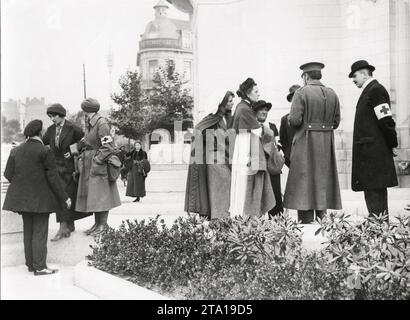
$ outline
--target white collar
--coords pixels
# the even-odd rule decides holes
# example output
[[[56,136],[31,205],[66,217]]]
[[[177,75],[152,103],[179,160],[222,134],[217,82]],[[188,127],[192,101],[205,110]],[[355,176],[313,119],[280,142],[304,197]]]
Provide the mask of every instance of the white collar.
[[[376,79],[371,77],[367,80],[366,81],[363,85],[362,88],[363,91],[365,89],[368,84],[374,80],[376,80]]]

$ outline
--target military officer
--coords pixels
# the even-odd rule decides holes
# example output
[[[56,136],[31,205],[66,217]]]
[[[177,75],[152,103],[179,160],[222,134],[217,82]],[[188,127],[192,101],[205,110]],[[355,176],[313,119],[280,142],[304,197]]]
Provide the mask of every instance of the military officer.
[[[374,67],[364,60],[359,60],[352,64],[349,76],[357,87],[363,89],[357,104],[354,125],[353,139],[352,180],[352,191],[364,191],[365,200],[370,215],[388,214],[387,192],[387,188],[397,186],[398,182],[393,159],[394,155],[393,149],[398,146],[397,135],[395,128],[395,123],[392,117],[389,95],[387,91],[373,76]]]
[[[305,64],[300,67],[305,86],[294,92],[289,119],[290,124],[295,130],[290,157],[290,168],[284,198],[284,208],[298,210],[298,220],[305,224],[313,222],[315,210],[317,217],[323,218],[326,209],[342,209],[335,152],[334,135],[333,131],[338,127],[340,120],[340,109],[339,100],[335,92],[330,88],[324,86],[321,82],[322,75],[321,71],[324,67],[324,63],[313,62]]]

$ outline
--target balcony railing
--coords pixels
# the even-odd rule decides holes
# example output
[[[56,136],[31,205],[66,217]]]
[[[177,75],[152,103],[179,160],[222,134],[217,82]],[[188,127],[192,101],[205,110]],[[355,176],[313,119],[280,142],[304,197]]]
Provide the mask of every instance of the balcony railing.
[[[182,49],[182,45],[180,40],[178,39],[147,39],[145,40],[141,40],[139,43],[139,49],[141,50],[145,49],[158,48],[167,48],[178,49]]]

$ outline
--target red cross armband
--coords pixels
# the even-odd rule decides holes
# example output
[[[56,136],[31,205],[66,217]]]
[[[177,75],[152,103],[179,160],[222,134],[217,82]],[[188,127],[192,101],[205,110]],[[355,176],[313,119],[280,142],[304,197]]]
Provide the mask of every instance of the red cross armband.
[[[101,138],[101,143],[102,145],[112,143],[110,142],[114,142],[113,141],[112,137],[108,135],[109,136],[105,136]]]
[[[386,117],[392,116],[392,113],[390,107],[388,103],[382,103],[384,104],[380,104],[373,108],[378,120],[380,120]]]

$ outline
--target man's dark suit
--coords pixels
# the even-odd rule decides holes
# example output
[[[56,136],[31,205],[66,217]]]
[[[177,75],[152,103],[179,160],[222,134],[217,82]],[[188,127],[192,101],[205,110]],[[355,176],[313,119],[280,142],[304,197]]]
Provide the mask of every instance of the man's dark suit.
[[[64,184],[65,190],[71,199],[72,205],[72,209],[67,209],[65,208],[56,212],[57,222],[70,222],[88,216],[74,211],[74,206],[76,202],[77,184],[74,180],[73,175],[75,171],[74,158],[70,151],[70,145],[74,144],[80,141],[84,135],[83,130],[69,121],[65,120],[64,124],[61,130],[58,147],[55,144],[56,131],[57,129],[55,123],[49,127],[43,137],[43,141],[45,145],[49,145],[54,154],[57,169],[61,179]]]
[[[364,88],[357,104],[355,117],[353,137],[352,164],[352,177],[351,182],[353,191],[364,191],[366,203],[370,215],[375,214],[379,214],[384,212],[388,213],[387,196],[387,188],[397,186],[398,182],[393,157],[393,149],[398,146],[397,135],[394,122],[391,111],[389,93],[377,80],[373,80]]]

